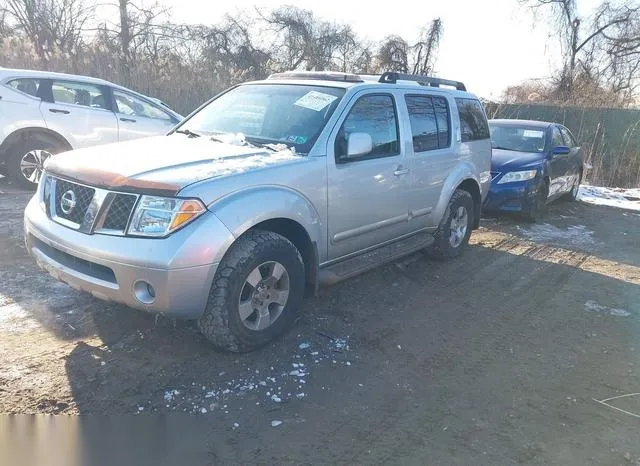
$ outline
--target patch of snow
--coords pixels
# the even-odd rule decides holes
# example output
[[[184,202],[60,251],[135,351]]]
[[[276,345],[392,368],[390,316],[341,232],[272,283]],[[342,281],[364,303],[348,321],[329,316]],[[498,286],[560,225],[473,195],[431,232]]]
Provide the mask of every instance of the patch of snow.
[[[578,194],[578,200],[590,204],[615,207],[629,210],[640,211],[640,189],[629,189],[601,187],[585,185],[581,185]]]
[[[281,425],[282,423],[282,421],[278,420],[274,420],[270,422],[272,427],[277,427]]]
[[[274,395],[271,396],[271,400],[277,403],[280,403],[282,401],[281,398],[274,394]]]
[[[200,410],[202,414],[206,414],[207,413],[207,409],[203,407],[204,408],[200,408],[202,409]]]
[[[4,331],[8,333],[21,333],[38,327],[38,323],[33,317],[24,307],[17,303],[11,303],[0,307],[0,331]]]
[[[299,349],[302,350],[309,348],[312,345],[309,343],[304,342],[299,345]]]
[[[620,317],[627,317],[631,315],[630,312],[623,309],[615,308],[610,307],[599,304],[592,300],[588,300],[584,305],[585,311],[590,312],[600,312],[609,314],[613,316]]]
[[[565,229],[559,228],[549,224],[546,223],[542,224],[538,224],[527,227],[518,226],[518,230],[528,239],[535,242],[553,243],[562,245],[566,245],[578,247],[591,247],[597,244],[593,237],[594,232],[589,230],[583,225],[574,225],[570,226]]]
[[[174,390],[165,391],[164,398],[164,400],[168,402],[173,401],[174,397],[180,394],[180,391],[174,389]]]

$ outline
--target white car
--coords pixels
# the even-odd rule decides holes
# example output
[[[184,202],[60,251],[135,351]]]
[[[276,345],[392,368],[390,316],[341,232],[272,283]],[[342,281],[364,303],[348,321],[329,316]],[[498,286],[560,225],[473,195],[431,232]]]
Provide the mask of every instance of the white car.
[[[148,97],[107,81],[90,77],[48,72],[0,68],[0,174],[7,176],[19,186],[35,189],[41,174],[44,161],[53,154],[73,149],[167,133],[184,118],[157,99]]]

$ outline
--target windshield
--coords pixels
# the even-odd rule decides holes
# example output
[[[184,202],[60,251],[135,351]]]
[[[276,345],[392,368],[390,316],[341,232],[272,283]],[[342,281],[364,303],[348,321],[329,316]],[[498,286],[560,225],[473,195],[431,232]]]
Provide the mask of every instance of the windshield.
[[[284,144],[295,147],[297,153],[308,153],[345,92],[343,88],[337,88],[307,85],[267,84],[255,84],[236,87],[213,101],[188,120],[180,129],[213,136],[230,133],[235,134],[241,133],[250,143],[267,144]]]
[[[541,153],[545,151],[545,132],[543,128],[535,127],[504,126],[490,125],[490,129],[492,145],[493,149],[499,149],[513,151]]]

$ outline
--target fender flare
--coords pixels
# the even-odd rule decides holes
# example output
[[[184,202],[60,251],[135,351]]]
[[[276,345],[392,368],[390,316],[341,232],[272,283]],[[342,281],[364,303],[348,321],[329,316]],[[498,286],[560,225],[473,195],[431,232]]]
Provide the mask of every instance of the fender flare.
[[[326,228],[313,204],[299,192],[286,187],[274,185],[275,186],[258,186],[240,190],[229,194],[211,203],[207,207],[226,227],[236,240],[250,230],[263,225],[270,230],[277,226],[276,232],[288,237],[300,249],[307,268],[308,281],[317,291],[318,273],[318,267],[322,257],[326,257]],[[286,229],[287,225],[294,227],[292,232]],[[300,238],[302,232],[304,232],[304,238]]]

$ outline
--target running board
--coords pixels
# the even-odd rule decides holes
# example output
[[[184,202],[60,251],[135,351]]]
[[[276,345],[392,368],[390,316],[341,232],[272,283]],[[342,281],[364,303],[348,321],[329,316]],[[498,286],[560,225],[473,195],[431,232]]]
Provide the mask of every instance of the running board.
[[[320,286],[328,286],[368,271],[381,265],[401,258],[416,252],[429,246],[434,242],[433,236],[428,233],[420,233],[410,237],[372,250],[367,252],[331,265],[320,270],[319,277]]]

